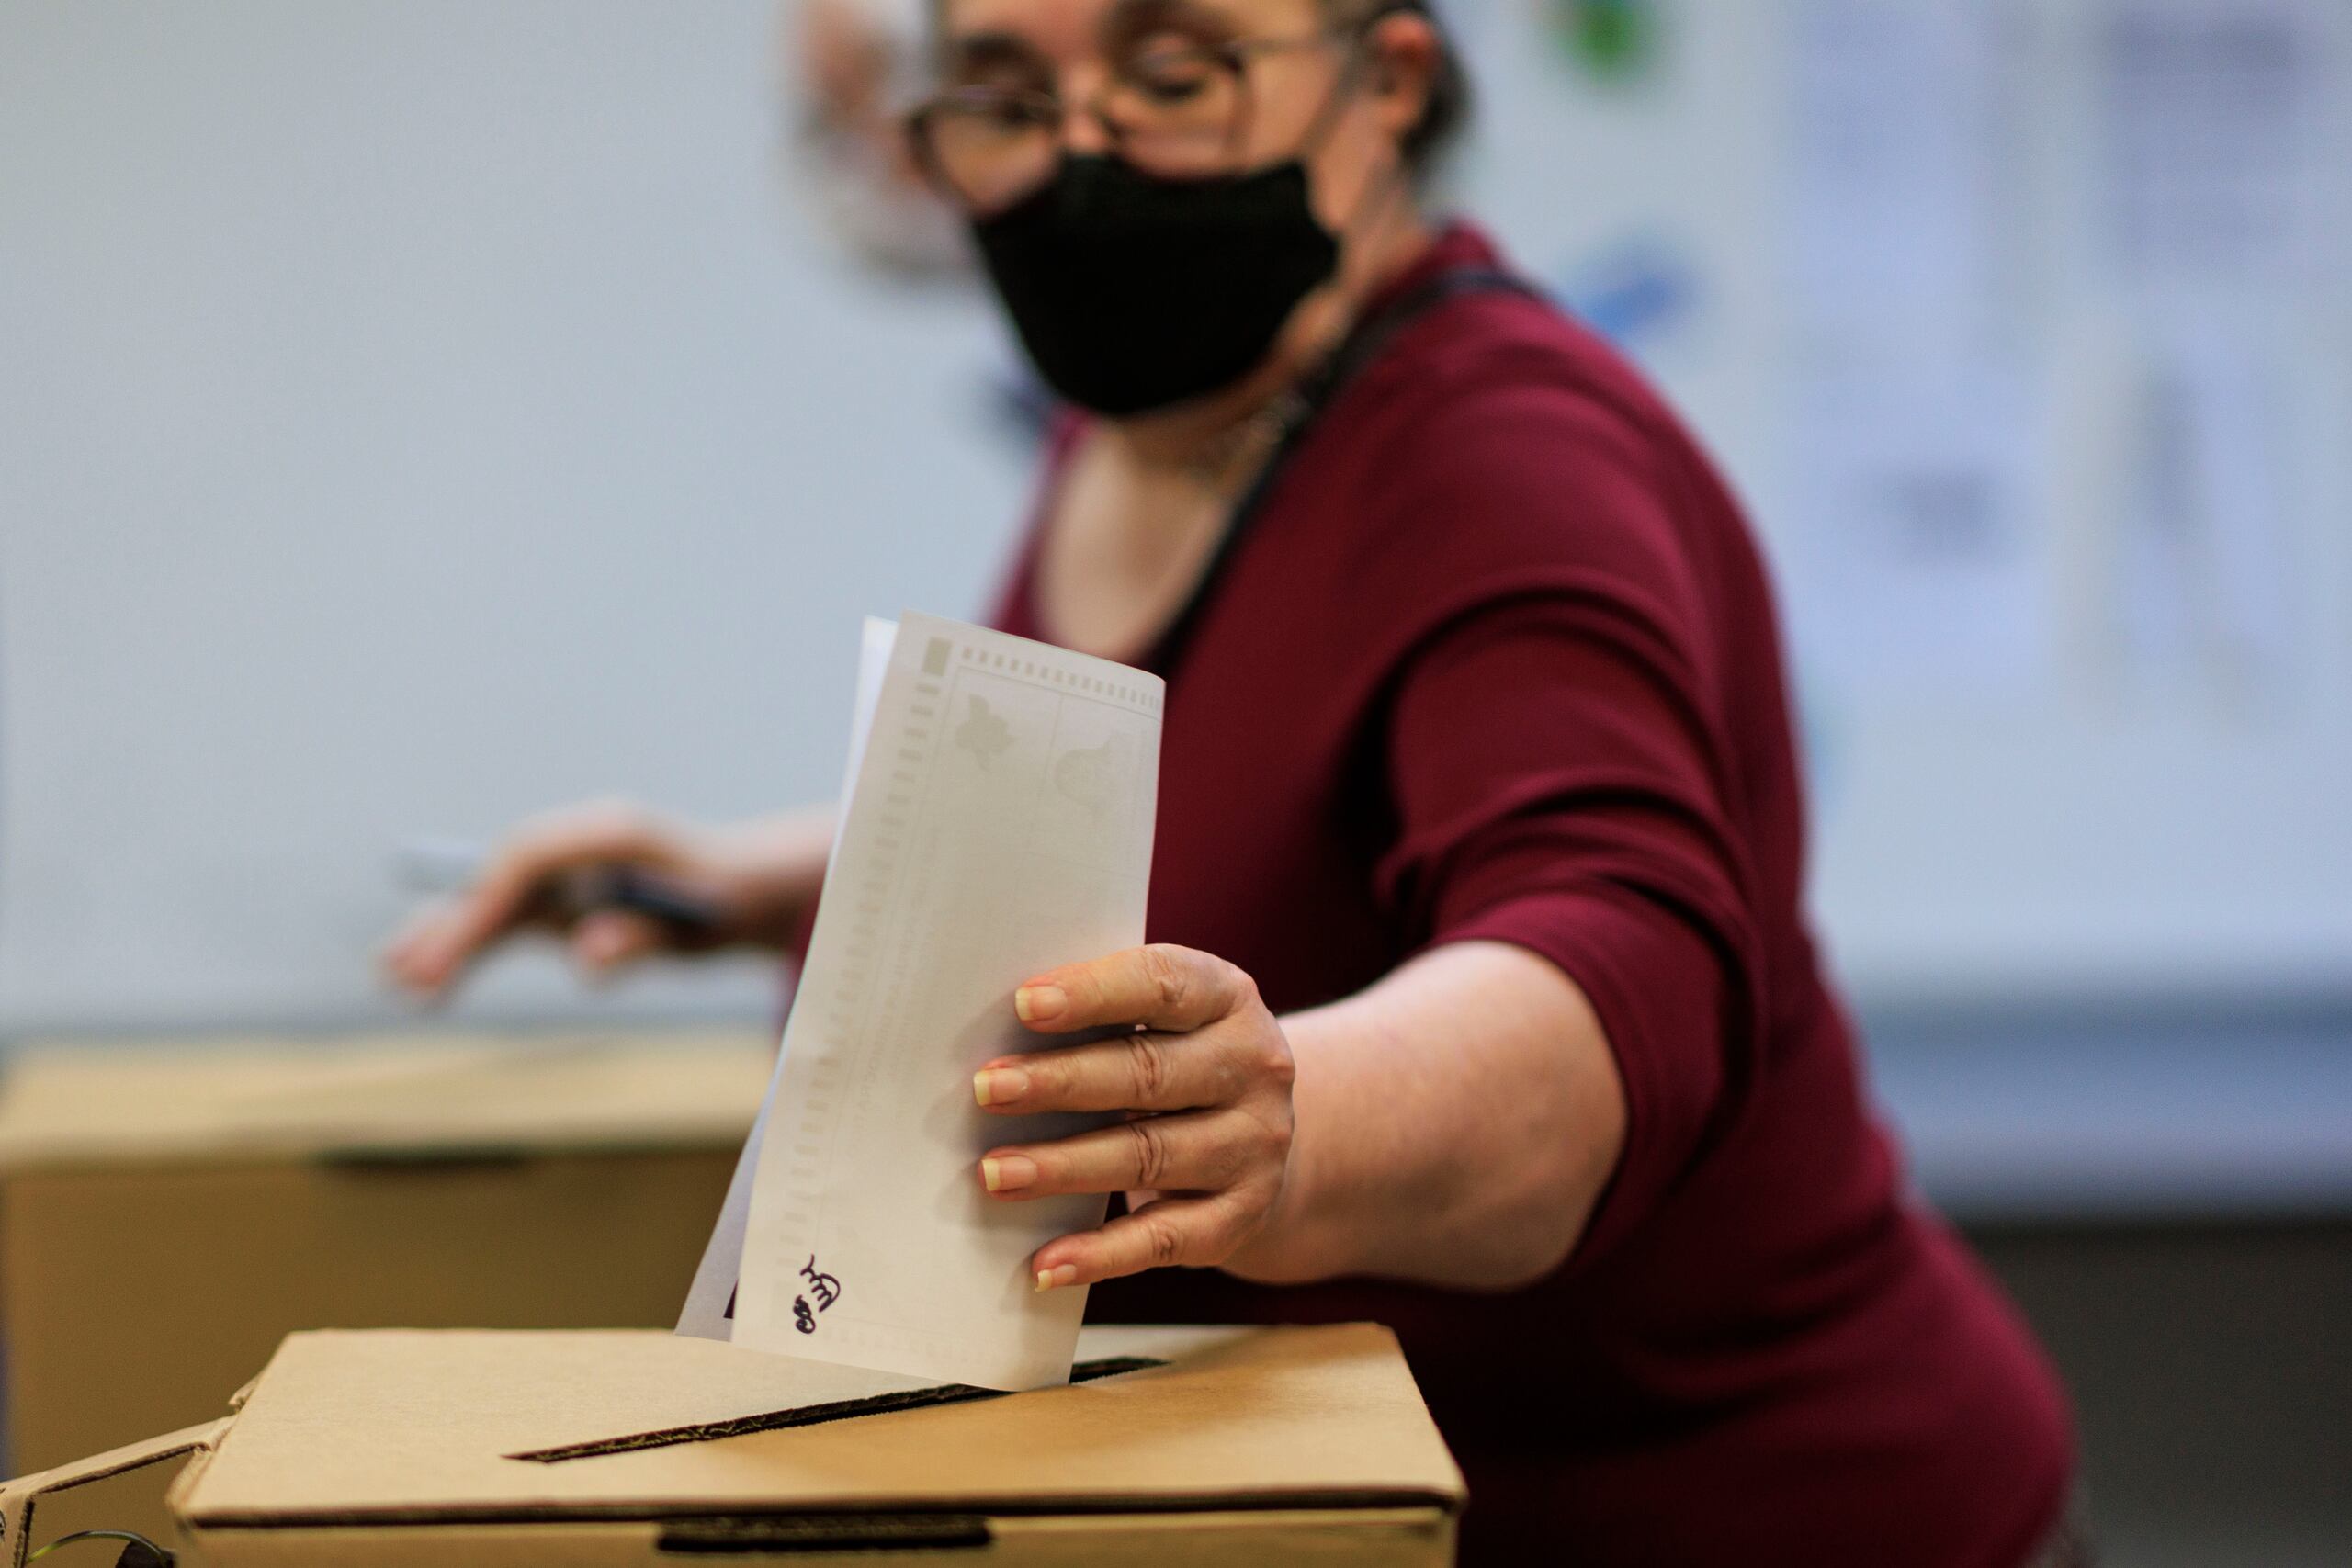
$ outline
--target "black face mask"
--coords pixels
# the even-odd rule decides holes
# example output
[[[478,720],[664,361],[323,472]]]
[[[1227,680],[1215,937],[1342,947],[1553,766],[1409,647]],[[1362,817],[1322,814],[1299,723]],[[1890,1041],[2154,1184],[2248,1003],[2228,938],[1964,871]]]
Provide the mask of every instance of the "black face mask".
[[[975,220],[973,227],[986,266],[1030,356],[1046,383],[1069,402],[1114,418],[1168,407],[1232,384],[1262,361],[1295,306],[1337,270],[1340,245],[1310,210],[1306,167],[1296,160],[1243,175],[1193,180],[1163,179],[1109,157],[1069,156],[1046,185],[1004,211]]]

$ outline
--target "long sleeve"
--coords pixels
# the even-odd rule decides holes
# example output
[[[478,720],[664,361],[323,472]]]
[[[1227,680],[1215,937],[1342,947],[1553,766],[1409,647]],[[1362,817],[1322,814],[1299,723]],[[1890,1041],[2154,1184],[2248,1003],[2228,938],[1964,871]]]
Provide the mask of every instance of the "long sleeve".
[[[1519,944],[1555,964],[1583,988],[1600,1020],[1625,1088],[1629,1129],[1619,1165],[1577,1251],[1578,1267],[1605,1252],[1670,1192],[1733,1112],[1758,1066],[1763,977],[1747,867],[1725,799],[1708,641],[1681,559],[1665,478],[1645,460],[1637,429],[1571,389],[1533,387],[1454,409],[1439,443],[1447,457],[1421,471],[1394,502],[1421,539],[1442,538],[1446,579],[1467,585],[1419,626],[1396,666],[1383,738],[1396,838],[1376,869],[1379,895],[1407,931],[1424,943],[1488,938]]]

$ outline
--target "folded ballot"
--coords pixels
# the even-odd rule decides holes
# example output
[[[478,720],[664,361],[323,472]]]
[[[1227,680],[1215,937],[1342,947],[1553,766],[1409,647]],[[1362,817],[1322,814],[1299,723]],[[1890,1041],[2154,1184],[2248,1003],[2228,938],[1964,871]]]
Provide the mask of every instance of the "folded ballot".
[[[1092,1118],[990,1118],[975,1104],[970,1077],[985,1060],[1046,1043],[1019,1026],[1010,1004],[1013,987],[1035,971],[1131,947],[1142,942],[1156,801],[1162,682],[1136,670],[981,628],[910,613],[897,623],[868,622],[842,809],[810,945],[773,1079],[680,1322],[678,1332],[823,1361],[1002,1390],[1067,1382],[1085,1300],[1082,1287],[1035,1292],[1029,1256],[1050,1238],[1102,1223],[1102,1196],[1003,1202],[987,1198],[975,1174],[980,1154],[1000,1143],[1066,1135]]]

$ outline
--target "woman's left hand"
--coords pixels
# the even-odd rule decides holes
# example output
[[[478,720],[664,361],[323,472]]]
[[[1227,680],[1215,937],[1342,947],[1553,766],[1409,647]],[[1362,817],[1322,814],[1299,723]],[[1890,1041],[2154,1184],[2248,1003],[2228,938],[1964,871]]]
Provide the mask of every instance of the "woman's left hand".
[[[1259,1235],[1284,1188],[1292,1142],[1294,1064],[1287,1040],[1249,976],[1228,962],[1188,948],[1157,943],[1044,973],[1023,983],[1012,998],[1016,1015],[1034,1033],[1058,1034],[1105,1026],[1135,1028],[1136,1032],[1098,1043],[997,1058],[975,1075],[975,1098],[990,1113],[1017,1116],[1050,1111],[1126,1111],[1125,1122],[1053,1142],[998,1146],[981,1161],[980,1180],[996,1199],[1016,1201],[1056,1194],[1126,1192],[1130,1212],[1092,1231],[1058,1237],[1033,1257],[1037,1290],[1090,1283],[1166,1265],[1213,1266],[1227,1261]]]

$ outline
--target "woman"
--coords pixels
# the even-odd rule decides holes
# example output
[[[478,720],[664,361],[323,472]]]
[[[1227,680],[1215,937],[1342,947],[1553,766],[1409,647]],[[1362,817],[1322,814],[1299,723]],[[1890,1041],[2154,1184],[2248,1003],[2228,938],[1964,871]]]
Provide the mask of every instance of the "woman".
[[[1376,1320],[1396,1325],[1472,1484],[1466,1560],[2014,1566],[2057,1560],[2071,1461],[2064,1402],[2025,1330],[1951,1235],[1910,1204],[1860,1099],[1849,1029],[1822,979],[1800,915],[1800,797],[1769,590],[1737,508],[1656,395],[1600,344],[1511,281],[1475,229],[1431,226],[1415,183],[1461,111],[1462,86],[1442,36],[1420,10],[1313,0],[944,0],[937,20],[943,87],[910,122],[924,166],[963,214],[1039,373],[1078,411],[1055,442],[1035,524],[997,615],[1003,627],[1157,670],[1170,680],[1150,928],[1156,945],[1031,976],[1008,1002],[1039,1033],[1139,1023],[1144,1033],[991,1064],[974,1088],[1006,1135],[975,1176],[1005,1202],[1069,1190],[1124,1193],[1109,1223],[1036,1254],[1039,1288],[1094,1283],[1097,1317]],[[820,814],[707,835],[621,811],[589,811],[526,830],[477,890],[395,948],[395,972],[434,989],[528,912],[552,874],[616,862],[661,873],[716,901],[727,936],[786,945],[815,896],[828,830]],[[609,909],[571,929],[574,949],[601,967],[681,936]],[[1058,1108],[1146,1113],[1062,1142],[1023,1141],[1023,1118]]]

